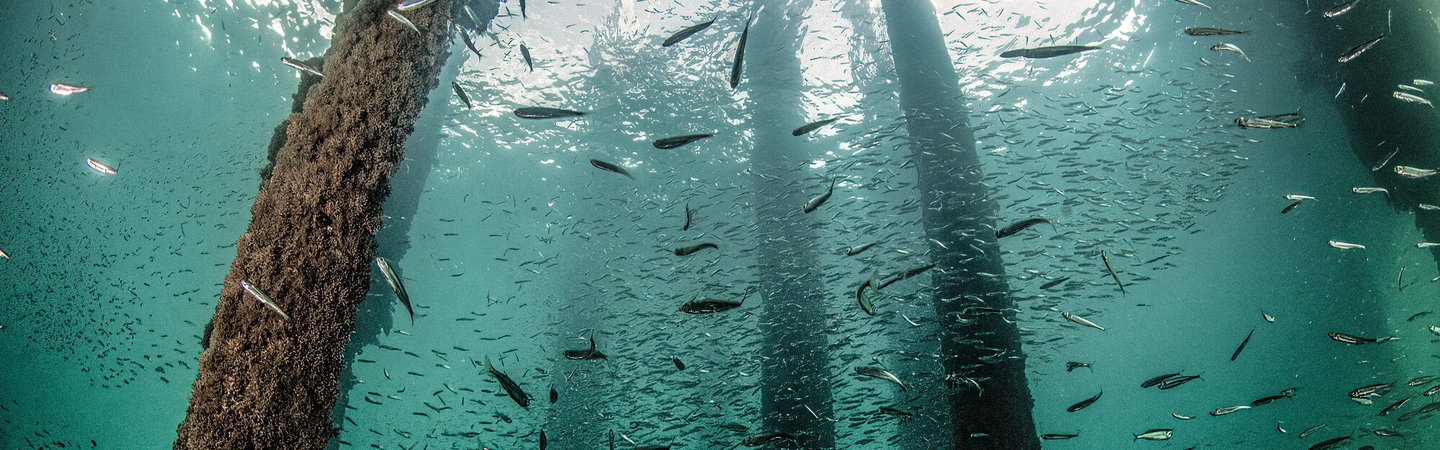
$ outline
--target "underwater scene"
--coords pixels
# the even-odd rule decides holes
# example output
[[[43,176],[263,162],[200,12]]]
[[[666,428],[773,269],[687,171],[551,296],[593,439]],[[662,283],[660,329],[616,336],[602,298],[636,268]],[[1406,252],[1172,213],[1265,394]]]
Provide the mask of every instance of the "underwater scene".
[[[0,449],[1428,449],[1440,447],[1440,116],[1440,1],[1417,0],[4,0],[0,24],[0,378]]]

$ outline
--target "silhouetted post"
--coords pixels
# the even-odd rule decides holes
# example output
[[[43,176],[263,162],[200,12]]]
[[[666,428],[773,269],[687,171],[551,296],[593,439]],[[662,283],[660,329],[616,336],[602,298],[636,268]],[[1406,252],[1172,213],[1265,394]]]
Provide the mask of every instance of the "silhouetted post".
[[[1040,449],[1031,412],[1033,404],[1027,382],[1021,340],[995,233],[997,204],[988,197],[959,83],[931,2],[911,0],[883,0],[882,4],[900,87],[901,99],[917,169],[925,229],[936,268],[931,271],[936,291],[933,301],[939,319],[943,367],[947,383],[954,441],[956,449]]]

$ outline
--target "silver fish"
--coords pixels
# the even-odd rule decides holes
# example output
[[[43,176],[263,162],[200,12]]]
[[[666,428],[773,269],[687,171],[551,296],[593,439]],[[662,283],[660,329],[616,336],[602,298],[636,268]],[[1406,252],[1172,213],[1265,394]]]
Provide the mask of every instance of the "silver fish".
[[[810,213],[816,210],[828,200],[832,196],[834,187],[836,180],[833,178],[826,193],[816,196],[807,202],[802,209],[804,213]]]
[[[298,60],[288,57],[282,57],[281,60],[284,64],[293,68],[318,76],[323,77],[323,73]]]
[[[1249,63],[1252,60],[1246,55],[1244,51],[1234,44],[1226,43],[1219,44],[1211,45],[1210,50],[1215,51],[1227,51],[1236,53]]]
[[[1356,194],[1364,194],[1379,193],[1383,193],[1388,195],[1388,190],[1384,188],[1374,187],[1353,187],[1352,192]]]
[[[96,172],[108,175],[114,175],[118,173],[116,169],[109,165],[94,159],[87,158],[87,166]]]
[[[400,14],[394,10],[387,10],[386,12],[388,16],[394,19],[404,26],[418,34],[420,34],[420,30],[407,18]]]
[[[92,87],[65,83],[53,83],[49,85],[49,89],[52,93],[63,96],[67,96],[88,91]]]
[[[1158,441],[1171,439],[1173,433],[1173,429],[1152,429],[1143,433],[1134,435],[1134,440],[1151,440]],[[1179,0],[1184,2],[1187,0]]]
[[[1352,48],[1336,59],[1338,62],[1343,63],[1353,60],[1380,42],[1386,35],[1382,34],[1366,42]]]
[[[1392,91],[1392,97],[1403,102],[1419,104],[1434,108],[1433,103],[1426,99],[1410,93],[1398,91]]]
[[[871,377],[887,381],[897,385],[903,390],[908,391],[908,388],[892,373],[886,370],[874,367],[863,366],[854,368],[857,374],[864,376]]]
[[[1365,249],[1366,247],[1360,244],[1356,244],[1333,240],[1328,241],[1328,243],[1332,247],[1338,249],[1344,250],[1355,249]]]
[[[376,256],[375,261],[385,279],[403,305],[405,306],[410,317],[413,326],[414,320],[414,314],[411,302],[401,280],[396,274],[386,260],[382,257]]]
[[[1220,416],[1230,414],[1241,410],[1253,408],[1249,405],[1238,405],[1236,406],[1224,407],[1211,411],[1209,415],[1216,416]]]
[[[1077,315],[1066,312],[1062,312],[1062,317],[1077,324],[1087,327],[1103,331],[1105,331],[1105,328],[1091,321]]]
[[[420,8],[433,2],[435,0],[405,0],[397,4],[395,8],[399,11],[406,11]]]
[[[277,313],[287,322],[292,318],[282,310],[273,300],[273,299],[247,281],[242,280],[241,285],[243,290],[251,296],[259,301]]]
[[[1440,173],[1433,169],[1424,169],[1400,165],[1396,165],[1393,170],[1398,174],[1410,178],[1418,179],[1432,176]]]
[[[1337,5],[1328,10],[1323,13],[1323,17],[1330,18],[1336,17],[1347,13],[1355,7],[1359,0],[1353,0]]]

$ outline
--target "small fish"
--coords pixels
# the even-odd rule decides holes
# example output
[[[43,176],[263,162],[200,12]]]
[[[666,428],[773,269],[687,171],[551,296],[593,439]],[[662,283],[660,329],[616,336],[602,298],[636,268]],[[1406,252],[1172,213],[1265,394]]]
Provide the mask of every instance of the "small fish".
[[[607,356],[597,350],[597,345],[594,336],[593,329],[589,338],[589,348],[586,350],[565,350],[563,353],[566,359],[573,360],[607,360]]]
[[[1311,196],[1295,194],[1288,194],[1284,197],[1288,200],[1296,201],[1315,200],[1315,197]]]
[[[526,0],[519,0],[519,4],[522,15],[522,19],[528,18],[526,14],[527,7],[526,2]]]
[[[1414,92],[1423,93],[1426,92],[1421,88],[1415,86],[1400,84],[1396,86],[1402,90],[1410,91]]]
[[[523,58],[527,65],[529,71],[533,72],[533,61],[530,53],[527,46],[523,44],[520,44],[520,50]]]
[[[309,73],[318,77],[323,77],[323,73],[313,68],[301,61],[288,57],[282,57],[281,60],[283,64],[304,72]]]
[[[1381,41],[1386,35],[1382,34],[1366,42],[1351,48],[1339,57],[1337,59],[1338,62],[1343,63],[1353,60],[1373,47]]]
[[[672,357],[672,362],[676,369],[681,371],[685,371],[686,366],[681,360],[676,357]]]
[[[1191,420],[1195,418],[1192,416],[1187,416],[1172,412],[1171,415],[1175,418],[1179,420]]]
[[[740,301],[736,301],[713,299],[702,299],[684,303],[678,311],[689,314],[705,314],[722,312],[734,309],[743,306],[744,298]]]
[[[870,316],[875,316],[875,309],[872,301],[864,296],[866,288],[874,287],[876,279],[876,273],[873,271],[871,276],[857,288],[856,295],[857,301],[863,312]]]
[[[116,169],[109,165],[94,159],[87,158],[87,166],[98,173],[109,175],[114,175],[118,173]]]
[[[890,407],[882,406],[877,409],[877,414],[899,417],[903,420],[913,417],[913,414],[911,413],[894,408]]]
[[[1107,253],[1103,249],[1100,253],[1105,267],[1116,283],[1123,295],[1125,294],[1124,285],[1120,281],[1117,274],[1112,265]]]
[[[1301,439],[1305,438],[1317,431],[1327,426],[1326,424],[1319,424],[1306,429],[1297,436]]]
[[[1220,51],[1226,51],[1236,53],[1249,63],[1251,61],[1242,49],[1233,44],[1227,43],[1223,43],[1210,46],[1210,50],[1219,52]]]
[[[1429,397],[1434,395],[1440,392],[1440,385],[1437,385],[1426,390],[1423,394],[1424,396]]]
[[[1198,36],[1202,37],[1209,36],[1217,36],[1240,35],[1247,34],[1246,31],[1207,27],[1190,27],[1184,29],[1184,33],[1191,36]]]
[[[1284,434],[1288,434],[1288,431],[1282,427],[1284,426],[1277,422],[1276,426],[1276,430],[1280,433]]]
[[[911,268],[891,276],[875,285],[875,290],[881,290],[897,282],[920,275],[935,267],[934,263]]]
[[[1429,325],[1431,326],[1427,326],[1427,330],[1438,336],[1440,336],[1440,326]]]
[[[834,186],[837,180],[833,179],[829,187],[826,192],[811,199],[803,206],[802,211],[807,214],[813,212],[826,202],[832,195]]]
[[[1355,7],[1359,0],[1350,0],[1350,1],[1339,4],[1324,12],[1322,17],[1330,18],[1337,17],[1350,11]]]
[[[1091,405],[1099,399],[1103,393],[1102,391],[1094,396],[1076,403],[1067,408],[1067,412],[1076,412],[1085,408]]]
[[[0,92],[0,101],[10,101],[11,97],[7,95],[2,92]]]
[[[1103,331],[1105,331],[1105,328],[1080,316],[1066,312],[1062,312],[1062,317],[1068,320],[1083,326]]]
[[[1303,203],[1300,201],[1295,201],[1281,210],[1281,214],[1285,214],[1291,211],[1295,208],[1301,205]]]
[[[594,159],[590,160],[591,165],[602,170],[622,175],[634,181],[634,177],[626,170],[622,167],[611,163]]]
[[[1095,46],[1044,46],[1046,47],[1024,48],[1002,52],[999,56],[1003,58],[1010,58],[1021,57],[1029,59],[1043,59],[1075,54],[1083,52],[1101,49],[1103,47]]]
[[[242,289],[251,296],[280,315],[283,320],[287,322],[291,320],[290,316],[283,311],[274,301],[271,297],[247,281],[243,280],[241,282]]]
[[[7,260],[10,259],[10,255],[7,253],[2,249],[0,249],[0,257],[2,257]]]
[[[405,0],[396,5],[396,10],[402,11],[406,11],[420,8],[433,2],[435,0]]]
[[[1307,450],[1328,450],[1336,448],[1353,438],[1349,436],[1342,436],[1340,437],[1332,438],[1313,445]]]
[[[904,391],[908,391],[908,388],[892,373],[886,370],[880,368],[865,366],[853,368],[857,374],[864,376],[885,380],[897,385]]]
[[[387,10],[386,12],[388,16],[394,19],[402,25],[411,30],[417,34],[420,34],[420,32],[414,23],[404,16],[393,10]]]
[[[513,111],[517,117],[527,119],[545,119],[580,116],[585,116],[585,112],[554,108],[544,107],[522,107]]]
[[[716,20],[712,18],[711,20],[689,26],[676,32],[663,41],[662,47],[668,47],[674,45],[711,26]]]
[[[92,87],[65,83],[53,83],[49,85],[49,89],[52,93],[63,96],[67,96],[88,91]]]
[[[1134,435],[1134,440],[1148,440],[1159,441],[1172,439],[1173,429],[1152,429],[1143,433]],[[1183,2],[1188,1],[1194,1],[1192,0],[1179,0]]]
[[[1387,383],[1380,383],[1364,386],[1350,391],[1347,395],[1352,398],[1362,398],[1376,396],[1382,396],[1389,392],[1393,387],[1395,383],[1393,382],[1389,382]]]
[[[467,95],[462,88],[457,82],[452,82],[452,88],[454,92],[465,106],[467,109],[471,109],[473,107],[471,102]]]
[[[1417,319],[1428,315],[1432,313],[1432,311],[1423,311],[1415,314],[1407,318],[1407,322],[1412,322]]]
[[[414,315],[413,308],[407,293],[400,278],[398,277],[389,264],[383,257],[376,256],[375,262],[387,282],[403,305],[405,306],[410,317],[413,325],[414,321]]]
[[[1200,379],[1201,375],[1194,375],[1192,376],[1178,376],[1166,379],[1159,383],[1158,388],[1160,390],[1167,390],[1175,388],[1194,380]]]
[[[1078,362],[1071,361],[1066,363],[1066,369],[1068,373],[1078,368],[1082,367],[1093,370],[1090,363]]]
[[[1274,129],[1297,128],[1303,120],[1299,113],[1286,113],[1282,114],[1253,117],[1241,117],[1234,120],[1234,123],[1239,127],[1248,129],[1252,128],[1257,129]]]
[[[457,23],[457,31],[462,38],[463,44],[476,55],[477,60],[483,57],[482,55],[470,37],[469,32],[464,29],[459,27]]]
[[[1428,242],[1421,242],[1416,244],[1417,249],[1418,248],[1428,248],[1433,247],[1440,246],[1440,243]]]
[[[806,124],[799,127],[792,131],[792,136],[801,136],[807,134],[824,126],[839,120],[839,116],[834,118],[824,119]]]
[[[747,21],[738,44],[729,80],[729,84],[732,89],[736,89],[740,83],[740,79],[743,68],[743,63],[746,45],[748,38],[748,29],[754,16],[746,20]]]
[[[1253,335],[1254,330],[1253,328],[1247,336],[1232,354],[1231,361],[1235,361],[1248,343]]]
[[[1372,343],[1377,344],[1396,339],[1393,337],[1386,337],[1375,339],[1360,337],[1337,332],[1331,332],[1327,334],[1332,340],[1351,345],[1360,345],[1368,343]]]
[[[1042,218],[1032,218],[1013,223],[1002,228],[996,231],[995,235],[997,239],[1006,237],[1017,234],[1033,226],[1040,224],[1052,224],[1049,220]]]
[[[1401,148],[1397,148],[1387,155],[1384,159],[1380,161],[1371,168],[1372,172],[1378,171],[1384,167],[1390,162],[1393,157],[1397,155]]]
[[[1292,398],[1288,396],[1284,395],[1273,395],[1262,398],[1256,400],[1251,403],[1252,407],[1265,405],[1281,399]]]
[[[1422,210],[1427,210],[1431,211],[1440,210],[1440,205],[1436,205],[1423,203],[1418,203],[1417,207]]]
[[[684,223],[682,227],[682,231],[688,231],[692,224],[693,216],[688,202],[687,202],[684,209],[685,215],[685,219]]]
[[[847,247],[844,251],[847,257],[851,256],[855,256],[866,251],[879,243],[878,241],[874,242]]]
[[[1410,399],[1408,396],[1382,409],[1376,416],[1386,416],[1405,405]]]
[[[659,139],[653,142],[653,146],[657,149],[673,149],[713,136],[713,134],[693,134]]]
[[[540,450],[546,450],[548,443],[547,437],[545,431],[542,429],[539,436],[539,446]]]
[[[1262,319],[1269,323],[1274,323],[1276,318],[1262,310],[1261,309]]]
[[[677,256],[687,256],[698,252],[705,249],[718,249],[718,245],[711,243],[702,243],[695,245],[680,247],[673,250],[673,253]]]
[[[1241,410],[1253,408],[1249,405],[1238,405],[1236,406],[1224,407],[1211,411],[1209,415],[1216,416],[1220,416],[1230,414]]]
[[[1388,190],[1384,188],[1374,187],[1352,187],[1352,193],[1359,194],[1384,193],[1388,196]]]
[[[488,372],[500,383],[503,389],[511,399],[523,408],[528,408],[530,402],[530,398],[517,383],[506,374],[494,367],[487,354],[485,359]]]
[[[1392,97],[1401,101],[1411,103],[1419,104],[1430,107],[1433,109],[1434,107],[1433,103],[1426,99],[1413,94],[1399,91],[1392,91]]]
[[[1062,277],[1058,279],[1047,282],[1041,285],[1039,289],[1048,289],[1054,287],[1063,283],[1069,280],[1071,278],[1068,276]]]
[[[1415,79],[1411,82],[1416,86],[1430,86],[1435,84],[1434,82],[1429,80],[1423,79]]]
[[[1355,249],[1365,249],[1366,247],[1360,244],[1356,244],[1333,240],[1328,241],[1328,243],[1332,247],[1338,249],[1344,250]]]

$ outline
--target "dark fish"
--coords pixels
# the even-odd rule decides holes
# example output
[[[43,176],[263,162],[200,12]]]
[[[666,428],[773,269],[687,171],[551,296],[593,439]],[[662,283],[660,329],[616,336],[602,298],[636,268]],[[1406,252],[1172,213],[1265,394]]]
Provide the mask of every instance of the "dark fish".
[[[1077,362],[1071,361],[1072,362],[1067,362],[1066,367],[1068,373],[1076,369],[1081,367],[1089,369],[1092,367],[1090,363]]]
[[[711,20],[689,26],[673,34],[662,43],[662,47],[668,47],[678,43],[699,32],[702,31],[712,25],[715,21],[715,19],[711,19]]]
[[[808,214],[816,210],[828,200],[833,195],[833,190],[836,180],[833,178],[826,193],[820,195],[813,198],[806,203],[802,209],[803,212]]]
[[[452,82],[452,87],[455,93],[466,107],[469,109],[473,107],[467,95],[463,90],[461,86],[456,82]]]
[[[1380,396],[1386,394],[1394,386],[1394,382],[1382,383],[1364,386],[1351,391],[1347,395],[1352,398],[1363,398],[1371,396]]]
[[[1246,31],[1207,27],[1190,27],[1184,29],[1184,33],[1191,36],[1222,36],[1248,34]]]
[[[1067,281],[1071,278],[1067,276],[1054,280],[1045,283],[1040,286],[1040,289],[1048,289],[1054,287]]]
[[[1281,215],[1289,212],[1297,207],[1301,205],[1302,201],[1296,201],[1291,204],[1285,207],[1281,211]]]
[[[478,60],[482,57],[480,52],[474,44],[467,31],[462,28],[458,28],[458,31],[462,38],[462,40],[468,49],[472,51],[476,56]]]
[[[1388,406],[1380,411],[1377,415],[1380,416],[1386,416],[1398,409],[1408,402],[1411,398],[1407,397],[1396,402]]]
[[[737,88],[740,81],[740,77],[742,72],[745,49],[748,38],[748,28],[753,20],[753,16],[747,20],[747,21],[739,41],[729,80],[730,87],[733,89]]]
[[[527,18],[526,13],[526,0],[519,0],[519,4],[521,11],[522,15],[522,19]]]
[[[1101,49],[1099,46],[1046,46],[1005,51],[998,56],[1004,58],[1009,58],[1022,57],[1030,59],[1039,59],[1050,58]]]
[[[1201,377],[1200,375],[1195,375],[1193,376],[1179,376],[1162,381],[1157,387],[1161,390],[1166,390],[1174,388]]]
[[[935,267],[934,263],[909,269],[903,272],[892,276],[873,287],[877,290],[881,290],[897,282],[922,274]]]
[[[521,53],[526,63],[529,70],[533,72],[533,61],[530,53],[527,46],[520,44]]]
[[[685,221],[681,231],[687,231],[691,226],[693,217],[692,215],[692,211],[689,206],[688,201],[685,205]]]
[[[585,112],[554,108],[544,107],[523,107],[515,110],[514,114],[518,117],[526,119],[545,119],[579,116],[585,115]]]
[[[1231,361],[1235,361],[1248,343],[1250,339],[1253,335],[1254,329],[1252,330],[1237,348],[1232,355]]]
[[[1382,34],[1366,42],[1356,46],[1347,51],[1337,59],[1338,62],[1343,63],[1353,60],[1374,46],[1387,35]]]
[[[1044,434],[1040,437],[1044,440],[1066,440],[1078,437],[1080,434],[1060,434],[1051,433],[1047,434]]]
[[[1286,398],[1290,398],[1290,396],[1284,395],[1274,395],[1255,400],[1251,404],[1251,406],[1261,406],[1273,402],[1277,400]]]
[[[1411,316],[1407,318],[1407,322],[1412,322],[1417,319],[1425,316],[1431,314],[1431,311],[1422,311]]]
[[[1309,447],[1309,450],[1330,450],[1338,447],[1343,443],[1353,439],[1349,436],[1342,436],[1340,437],[1332,438],[1321,442]]]
[[[1112,277],[1116,282],[1123,296],[1125,294],[1124,285],[1119,280],[1117,275],[1106,252],[1102,250],[1100,253],[1102,257],[1102,260],[1107,270]]]
[[[1042,224],[1051,224],[1049,220],[1041,218],[1032,218],[1013,223],[1002,228],[996,231],[995,235],[997,239],[1007,237],[1021,232],[1035,225]]]
[[[704,314],[722,312],[737,308],[743,305],[743,298],[740,302],[714,299],[702,299],[689,302],[682,305],[679,310],[688,314]]]
[[[1323,16],[1327,18],[1333,18],[1347,13],[1355,7],[1359,0],[1353,0],[1339,4],[1324,12]]]
[[[552,385],[549,392],[549,399],[552,404],[558,402],[558,392]]]
[[[1181,376],[1181,373],[1171,373],[1169,374],[1161,375],[1148,380],[1139,385],[1143,388],[1148,388],[1159,384],[1165,381],[1165,380]]]
[[[837,117],[817,121],[806,124],[792,131],[792,136],[801,136],[809,133],[817,129],[841,119]]]
[[[1067,408],[1067,412],[1075,412],[1083,409],[1089,406],[1095,402],[1100,398],[1104,391],[1101,392],[1092,397],[1074,404]]]
[[[594,332],[593,329],[590,338],[590,347],[586,350],[565,350],[564,355],[566,359],[575,360],[603,360],[608,359],[607,356],[597,350],[597,346],[594,337]]]
[[[684,363],[676,357],[672,357],[672,361],[673,365],[677,368],[677,370],[683,371],[686,367]]]
[[[591,165],[602,170],[622,175],[633,180],[634,178],[629,172],[622,167],[611,163],[594,159],[590,160]]]
[[[718,245],[711,243],[702,243],[700,244],[676,248],[673,252],[677,256],[687,256],[705,249],[718,249]]]
[[[749,428],[741,424],[735,423],[725,423],[723,424],[717,425],[717,427],[739,433],[744,433],[749,431]]]
[[[758,447],[771,442],[782,441],[790,442],[795,440],[795,437],[789,434],[777,432],[775,433],[766,433],[748,437],[741,443],[746,447]]]
[[[530,398],[515,381],[503,372],[495,368],[489,359],[487,354],[486,359],[486,367],[489,372],[501,385],[504,390],[517,404],[523,408],[527,408],[530,403]]]
[[[890,416],[899,417],[903,420],[913,417],[913,414],[911,413],[894,408],[892,407],[882,406],[878,408],[877,413]]]
[[[548,440],[544,429],[540,430],[539,442],[539,446],[540,450],[545,450],[548,446]]]
[[[674,149],[705,138],[712,137],[714,134],[693,134],[659,139],[653,142],[653,146],[658,149]]]
[[[1380,344],[1394,339],[1394,337],[1385,337],[1377,339],[1367,338],[1336,332],[1331,332],[1327,334],[1332,340],[1351,345],[1360,345],[1369,343]]]

